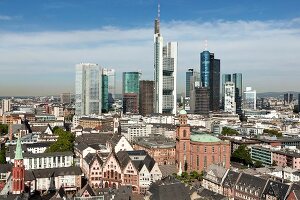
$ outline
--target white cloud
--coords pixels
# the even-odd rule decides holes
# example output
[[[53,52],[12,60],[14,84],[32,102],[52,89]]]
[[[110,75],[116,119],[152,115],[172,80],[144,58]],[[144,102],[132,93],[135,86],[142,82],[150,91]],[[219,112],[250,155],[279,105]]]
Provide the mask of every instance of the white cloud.
[[[12,17],[5,15],[0,15],[0,21],[3,20],[11,20],[12,18]]]
[[[300,50],[300,20],[299,18],[287,21],[223,21],[205,22],[175,21],[161,24],[161,31],[165,41],[175,40],[179,42],[179,60],[178,72],[180,79],[179,86],[183,85],[185,70],[190,67],[199,67],[199,54],[204,48],[204,40],[208,40],[209,50],[215,53],[215,57],[221,59],[221,71],[225,73],[243,72],[245,85],[251,85],[259,91],[272,91],[297,90],[299,85],[300,63],[298,57]],[[152,26],[145,28],[122,29],[117,27],[104,27],[100,29],[91,30],[35,32],[23,33],[2,32],[0,36],[0,53],[1,57],[0,64],[1,73],[6,77],[0,81],[0,93],[8,93],[5,83],[8,79],[12,80],[16,77],[26,76],[26,84],[31,87],[24,91],[33,93],[37,77],[43,77],[44,82],[56,80],[61,83],[60,90],[74,90],[70,87],[74,80],[74,64],[81,62],[94,62],[106,67],[114,67],[119,73],[119,79],[122,71],[142,70],[145,79],[151,79],[153,74],[153,33]],[[13,87],[10,94],[15,94]],[[15,88],[19,82],[16,80]]]

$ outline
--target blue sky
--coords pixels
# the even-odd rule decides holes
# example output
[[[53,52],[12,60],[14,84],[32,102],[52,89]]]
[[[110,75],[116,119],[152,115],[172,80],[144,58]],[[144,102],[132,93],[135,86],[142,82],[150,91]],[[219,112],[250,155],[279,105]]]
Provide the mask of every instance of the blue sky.
[[[0,0],[0,71],[2,75],[0,82],[0,96],[9,95],[34,95],[57,94],[61,92],[74,91],[74,65],[80,62],[95,62],[104,67],[116,68],[120,79],[122,71],[142,70],[144,79],[153,79],[153,20],[156,16],[157,6],[157,1],[149,0],[45,0]],[[232,1],[217,0],[213,1],[191,0],[160,0],[161,8],[162,33],[165,41],[176,40],[179,44],[179,61],[178,65],[179,85],[183,85],[185,70],[190,67],[199,68],[199,53],[203,50],[204,40],[208,40],[209,48],[221,62],[222,73],[242,72],[244,76],[244,86],[250,85],[259,91],[275,91],[298,90],[300,70],[300,62],[298,58],[300,51],[300,0],[282,1],[277,0],[253,1],[238,0]],[[181,92],[185,89],[179,86]]]

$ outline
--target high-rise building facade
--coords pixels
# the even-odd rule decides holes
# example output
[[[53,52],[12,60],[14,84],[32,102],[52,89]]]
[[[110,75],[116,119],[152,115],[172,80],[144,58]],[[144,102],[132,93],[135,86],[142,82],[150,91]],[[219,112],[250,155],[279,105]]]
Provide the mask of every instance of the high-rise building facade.
[[[71,102],[71,94],[69,93],[62,93],[60,96],[60,102],[63,104],[70,104]]]
[[[185,93],[185,97],[190,97],[190,93],[191,81],[194,74],[194,69],[191,69],[190,67],[186,73],[186,82]]]
[[[108,80],[108,107],[111,108],[113,103],[114,103],[115,96],[116,92],[116,74],[114,69],[112,69],[104,68],[102,71],[103,74],[107,76]]]
[[[108,75],[104,73],[103,69],[102,71],[102,111],[103,113],[107,113],[109,110],[109,97],[108,88],[109,90],[108,81]]]
[[[220,109],[220,61],[219,59],[215,59],[212,57],[212,64],[210,75],[211,73],[210,82],[210,110],[213,111],[219,111]]]
[[[210,111],[219,111],[220,105],[220,60],[214,58],[214,54],[209,52],[210,51],[204,50],[200,55],[200,61],[201,81],[201,85],[202,87],[206,87],[209,89],[210,95]]]
[[[242,74],[240,73],[234,73],[232,77],[232,81],[234,82],[235,88],[235,95],[236,109],[236,113],[240,115],[242,114],[242,109],[243,95],[243,91]]]
[[[233,82],[226,82],[224,86],[224,111],[227,112],[232,113],[236,113],[236,109],[235,96],[235,86]]]
[[[139,100],[139,111],[141,115],[145,116],[153,113],[153,109],[154,91],[154,81],[147,80],[143,80],[141,81],[140,82]]]
[[[139,92],[140,88],[139,85],[140,81],[140,77],[141,73],[139,72],[123,72],[123,113],[129,112],[132,113],[138,113],[139,101]]]
[[[102,89],[101,70],[99,64],[86,63],[82,63],[77,65],[76,66],[75,89],[75,115],[80,115],[101,114],[102,101],[101,100],[102,94]]]
[[[226,82],[230,82],[232,81],[232,77],[231,74],[223,74],[222,77],[222,86],[221,84],[222,90],[221,88],[222,92],[222,109],[224,109],[224,96],[225,84]]]
[[[200,83],[199,74],[194,74],[194,77],[193,75],[191,85],[190,100],[190,107],[191,113],[204,115],[208,115],[209,114],[210,106],[209,107],[210,103],[210,92],[208,87],[202,87]]]
[[[252,88],[250,87],[246,87],[246,89],[244,93],[244,105],[243,105],[245,110],[256,110],[256,90],[252,90]]]
[[[293,100],[293,94],[291,93],[285,93],[284,96],[284,105],[289,105]]]
[[[154,113],[165,113],[176,114],[176,110],[177,106],[176,102],[177,96],[176,90],[177,84],[176,85],[177,69],[177,52],[178,46],[177,42],[170,42],[166,44],[168,45],[163,46],[163,38],[160,33],[160,22],[159,17],[155,20],[154,37],[154,92],[155,90],[154,97]]]
[[[12,108],[11,107],[12,102],[11,99],[3,99],[2,102],[2,113],[8,112],[11,111]]]

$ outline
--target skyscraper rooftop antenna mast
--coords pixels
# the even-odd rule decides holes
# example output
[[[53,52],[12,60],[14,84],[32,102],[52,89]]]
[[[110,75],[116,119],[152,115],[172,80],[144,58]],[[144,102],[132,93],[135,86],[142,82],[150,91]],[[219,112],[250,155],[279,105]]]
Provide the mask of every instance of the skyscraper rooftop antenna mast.
[[[155,34],[161,35],[160,34],[160,4],[158,0],[158,4],[157,17],[155,20]]]

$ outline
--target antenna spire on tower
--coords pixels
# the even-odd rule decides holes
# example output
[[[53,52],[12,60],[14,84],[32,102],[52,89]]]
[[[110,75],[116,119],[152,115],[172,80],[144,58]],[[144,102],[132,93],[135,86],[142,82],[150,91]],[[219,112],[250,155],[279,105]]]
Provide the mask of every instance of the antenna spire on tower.
[[[209,49],[208,48],[208,42],[209,41],[205,40],[205,50]]]
[[[157,15],[158,13],[157,17],[159,21],[160,19],[160,2],[158,0],[158,12]]]

